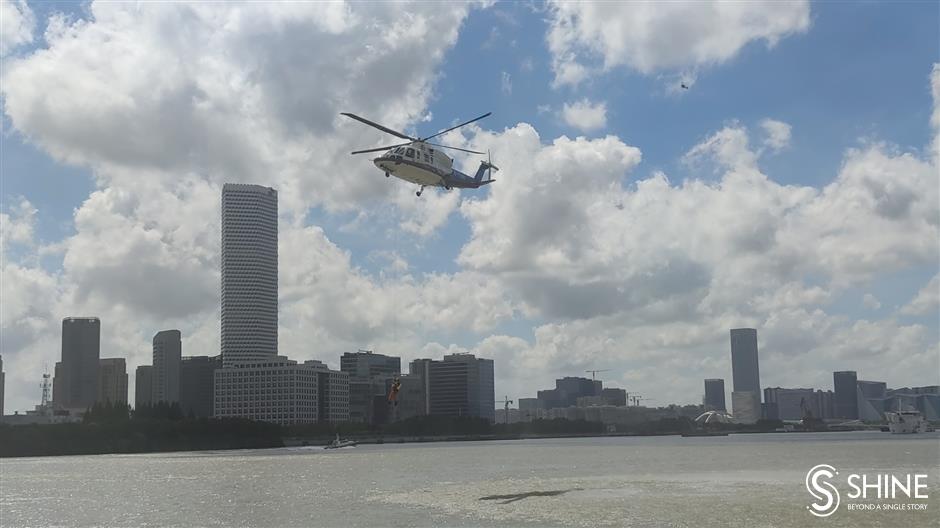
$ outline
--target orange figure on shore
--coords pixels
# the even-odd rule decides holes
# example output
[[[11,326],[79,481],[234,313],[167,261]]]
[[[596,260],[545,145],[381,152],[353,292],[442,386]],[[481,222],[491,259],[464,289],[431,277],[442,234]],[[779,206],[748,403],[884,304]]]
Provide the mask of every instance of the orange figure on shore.
[[[399,378],[394,378],[391,387],[388,397],[388,403],[397,406],[398,404],[397,399],[401,384]]]

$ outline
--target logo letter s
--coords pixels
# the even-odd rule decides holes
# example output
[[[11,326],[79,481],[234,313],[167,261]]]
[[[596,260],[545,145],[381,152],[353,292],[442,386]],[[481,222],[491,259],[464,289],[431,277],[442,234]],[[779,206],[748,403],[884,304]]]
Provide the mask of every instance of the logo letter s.
[[[839,493],[833,484],[827,481],[820,482],[820,478],[831,479],[837,474],[836,469],[823,463],[812,468],[807,474],[805,480],[805,485],[807,490],[817,502],[812,503],[807,508],[814,516],[821,517],[827,517],[836,511],[840,503],[840,498]]]

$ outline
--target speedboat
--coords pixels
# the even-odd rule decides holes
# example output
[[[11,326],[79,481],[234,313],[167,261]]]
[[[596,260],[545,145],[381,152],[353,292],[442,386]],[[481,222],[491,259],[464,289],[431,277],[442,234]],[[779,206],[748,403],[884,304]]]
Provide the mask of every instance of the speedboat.
[[[338,433],[334,440],[324,447],[324,449],[335,449],[347,447],[353,447],[357,445],[357,442],[352,440],[342,440]]]
[[[924,433],[928,431],[928,424],[919,411],[913,410],[908,411],[890,412],[885,413],[888,424],[888,430],[893,434],[903,434]]]

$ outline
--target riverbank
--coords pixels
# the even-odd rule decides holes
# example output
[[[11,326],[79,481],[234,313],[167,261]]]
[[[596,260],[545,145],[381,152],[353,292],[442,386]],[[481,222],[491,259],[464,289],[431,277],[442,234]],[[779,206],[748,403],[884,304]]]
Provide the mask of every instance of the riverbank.
[[[684,432],[633,433],[627,432],[592,433],[497,434],[439,435],[406,436],[398,435],[366,436],[358,436],[354,435],[342,438],[353,440],[360,444],[393,444],[447,442],[467,442],[548,439],[584,438],[627,437],[654,437],[677,436],[692,438],[724,436],[743,434],[785,433],[790,434],[827,432],[857,432],[858,430],[842,428],[823,431],[802,431],[746,430],[711,432],[696,432],[692,433]],[[336,437],[315,436],[313,437],[283,437],[284,447],[324,446]]]
[[[671,436],[699,437],[781,432],[769,426],[726,426],[715,430],[702,431],[681,420],[672,420],[648,422],[626,431],[608,431],[602,423],[564,420],[548,420],[514,424],[490,424],[484,420],[465,418],[424,417],[420,419],[390,424],[381,429],[368,429],[362,424],[316,424],[284,427],[273,424],[246,420],[186,419],[135,419],[112,422],[76,423],[44,425],[0,426],[0,457],[17,457],[145,453],[184,451],[252,449],[311,446],[325,446],[338,435],[361,444],[388,444],[578,438]]]
[[[73,423],[41,425],[0,426],[0,457],[18,457],[141,453],[185,451],[267,448],[284,447],[280,428],[276,425],[245,420],[135,420],[121,423]]]

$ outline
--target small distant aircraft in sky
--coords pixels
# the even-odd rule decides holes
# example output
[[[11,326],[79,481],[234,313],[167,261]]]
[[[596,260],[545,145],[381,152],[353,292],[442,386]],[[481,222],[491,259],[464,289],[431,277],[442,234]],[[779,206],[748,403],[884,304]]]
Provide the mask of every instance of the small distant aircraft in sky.
[[[684,83],[680,83],[681,88],[684,89],[688,90],[689,88],[689,86]]]
[[[488,161],[482,161],[474,177],[452,168],[453,160],[439,149],[449,149],[476,154],[485,154],[481,152],[427,142],[431,139],[489,116],[490,112],[473,119],[423,138],[412,137],[351,113],[342,112],[341,114],[390,134],[409,141],[399,144],[350,152],[352,155],[373,152],[386,151],[380,156],[373,159],[373,163],[384,172],[386,177],[393,175],[403,180],[419,185],[420,189],[415,194],[420,197],[425,187],[442,187],[447,190],[455,188],[478,188],[493,182],[491,175],[493,170],[500,170]],[[487,179],[482,179],[485,174]]]

